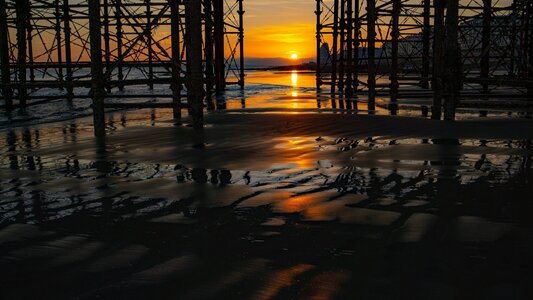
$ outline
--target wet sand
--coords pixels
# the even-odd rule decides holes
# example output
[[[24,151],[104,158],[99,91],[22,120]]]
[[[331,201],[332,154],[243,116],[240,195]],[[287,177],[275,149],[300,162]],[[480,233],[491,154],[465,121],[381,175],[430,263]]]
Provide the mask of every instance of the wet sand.
[[[4,299],[42,298],[59,299],[373,299],[530,299],[533,261],[532,182],[533,120],[493,118],[441,123],[423,118],[367,115],[334,110],[254,109],[211,112],[206,118],[205,147],[197,147],[198,132],[187,126],[188,120],[176,125],[169,119],[170,111],[161,110],[150,119],[148,110],[110,114],[105,145],[92,139],[89,119],[9,129],[0,132],[0,248],[1,288]]]

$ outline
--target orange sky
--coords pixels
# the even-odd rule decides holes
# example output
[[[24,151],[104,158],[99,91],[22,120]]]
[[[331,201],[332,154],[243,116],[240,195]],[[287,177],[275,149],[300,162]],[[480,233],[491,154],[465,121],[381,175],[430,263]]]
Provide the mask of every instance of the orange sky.
[[[315,0],[245,0],[245,37],[246,57],[273,58],[280,57],[289,59],[294,52],[301,58],[312,58],[316,56],[315,35],[315,23],[316,17],[314,12],[316,7]]]
[[[316,7],[316,0],[244,0],[245,54],[246,58],[290,58],[295,54],[300,59],[309,59],[313,60],[316,55],[315,25],[316,19],[315,11]],[[37,39],[34,43],[34,51],[35,61],[47,61],[49,56],[42,54],[46,51]],[[42,33],[47,44],[48,49],[54,47],[55,32],[51,29]],[[72,36],[72,50],[75,61],[80,53],[82,42]],[[156,37],[169,35],[169,28],[159,28],[153,32]],[[169,47],[170,40],[160,41],[165,47]],[[82,53],[82,60],[88,60],[88,53]],[[53,53],[51,60],[55,60],[57,54]],[[13,28],[12,37],[17,36]],[[110,47],[115,48],[113,40]],[[83,27],[80,32],[85,32]],[[333,0],[324,0],[328,2]]]

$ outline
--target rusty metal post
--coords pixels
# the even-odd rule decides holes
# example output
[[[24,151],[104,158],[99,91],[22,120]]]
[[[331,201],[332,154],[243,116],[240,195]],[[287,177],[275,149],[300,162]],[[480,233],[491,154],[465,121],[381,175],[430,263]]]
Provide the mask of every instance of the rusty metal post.
[[[390,97],[391,105],[397,105],[398,93],[399,85],[398,78],[399,66],[398,61],[399,57],[399,38],[400,34],[399,23],[399,18],[401,10],[401,0],[393,0],[391,27],[392,25],[391,34],[392,41],[391,44],[391,62],[390,85]]]
[[[65,52],[66,74],[66,80],[68,84],[67,89],[67,98],[71,99],[73,95],[73,89],[72,85],[73,77],[72,62],[71,39],[71,29],[70,24],[71,20],[69,4],[69,0],[63,0],[63,22],[64,26],[63,26],[65,42]]]
[[[458,14],[459,0],[452,0],[447,2],[446,19],[445,26],[446,30],[445,47],[445,59],[446,63],[444,81],[445,100],[444,105],[444,120],[455,120],[455,113],[459,98],[459,93],[462,81],[461,63],[460,50],[458,40]]]
[[[214,29],[215,51],[215,80],[216,90],[218,94],[224,91],[226,86],[225,77],[225,49],[224,34],[225,28],[224,15],[224,0],[214,0]]]
[[[172,77],[172,82],[171,86],[173,98],[173,115],[176,120],[181,119],[181,93],[182,89],[181,76],[181,64],[180,41],[180,23],[179,0],[170,0],[171,20],[171,33]]]
[[[482,40],[482,49],[481,53],[482,55],[480,67],[481,74],[481,79],[485,81],[481,84],[483,93],[489,93],[488,84],[486,81],[489,77],[490,67],[490,61],[491,33],[492,11],[492,0],[483,0],[483,17]]]
[[[239,84],[242,90],[243,88],[244,90],[245,82],[245,66],[244,53],[245,49],[244,44],[244,16],[245,12],[243,6],[243,0],[238,0],[239,4],[238,15],[239,13],[239,61]]]
[[[332,58],[331,81],[331,93],[333,96],[336,92],[337,76],[338,49],[338,38],[339,16],[339,0],[334,0],[333,21],[333,27]]]
[[[430,53],[431,21],[431,0],[424,0],[423,5],[423,37],[422,35],[423,40],[422,61],[421,87],[424,89],[429,89],[430,64]]]
[[[91,76],[92,80],[91,89],[91,94],[93,101],[94,136],[101,138],[105,136],[105,116],[104,101],[105,95],[104,86],[105,88],[103,73],[101,38],[102,40],[101,28],[100,5],[100,0],[88,0],[89,10],[89,26],[90,46],[91,68]]]
[[[27,36],[27,20],[28,14],[29,0],[23,0],[16,4],[17,35],[17,47],[18,53],[17,57],[18,73],[18,91],[19,103],[21,107],[26,107],[27,103],[27,90],[26,86],[27,54],[26,40]]]
[[[187,48],[188,57],[187,64],[189,71],[187,82],[187,88],[189,112],[193,120],[193,126],[195,129],[199,129],[203,128],[203,116],[204,96],[202,62],[202,30],[201,7],[201,2],[196,0],[186,0],[185,3],[186,14]]]
[[[375,25],[376,17],[375,0],[367,0],[367,45],[368,57],[367,66],[368,78],[367,82],[368,86],[368,102],[369,110],[374,110],[375,106],[376,84],[376,76],[375,53],[375,48],[376,30]]]
[[[6,11],[7,9],[5,0],[0,0],[0,72],[2,88],[2,95],[4,99],[6,108],[8,110],[12,109],[12,95],[10,71],[9,46],[7,18],[7,14]]]
[[[434,93],[433,97],[432,116],[433,119],[440,119],[442,115],[443,82],[443,71],[445,62],[444,59],[444,40],[445,36],[444,23],[444,13],[446,4],[446,0],[434,0],[434,22],[433,65],[432,86]]]

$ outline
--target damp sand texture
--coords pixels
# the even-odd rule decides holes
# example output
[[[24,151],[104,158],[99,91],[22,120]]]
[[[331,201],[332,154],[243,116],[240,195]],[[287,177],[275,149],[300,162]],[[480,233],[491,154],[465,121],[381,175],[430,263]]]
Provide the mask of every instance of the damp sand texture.
[[[53,299],[355,299],[530,299],[533,261],[531,141],[533,137],[532,120],[494,119],[441,122],[418,118],[356,115],[329,112],[292,114],[259,111],[255,112],[215,112],[206,116],[205,148],[195,147],[195,129],[162,121],[150,127],[144,121],[128,122],[126,113],[121,127],[114,123],[104,146],[91,139],[90,124],[86,119],[1,131],[0,245],[1,288],[4,299],[44,298]]]

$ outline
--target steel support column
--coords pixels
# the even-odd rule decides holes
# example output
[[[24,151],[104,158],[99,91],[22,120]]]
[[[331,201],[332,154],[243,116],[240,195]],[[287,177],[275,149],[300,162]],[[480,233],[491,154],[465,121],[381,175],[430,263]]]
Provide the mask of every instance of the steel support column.
[[[481,52],[480,75],[481,79],[485,81],[482,86],[483,93],[488,93],[488,83],[486,82],[489,78],[490,64],[491,33],[492,13],[492,0],[483,0],[483,17],[482,40]]]
[[[62,39],[61,24],[62,16],[61,14],[62,8],[59,0],[55,0],[54,6],[55,12],[54,11],[55,17],[55,30],[56,46],[57,60],[58,66],[57,71],[58,81],[63,83],[64,79],[63,66],[62,43],[63,45]],[[29,8],[28,11],[29,14]]]
[[[444,53],[444,41],[445,37],[444,20],[444,15],[446,3],[446,0],[434,0],[435,11],[434,14],[434,37],[433,42],[433,64],[432,87],[434,92],[432,112],[432,119],[440,119],[442,115],[443,82],[443,75],[445,62]]]
[[[346,75],[345,94],[347,98],[353,98],[354,94],[353,85],[353,28],[353,21],[354,17],[353,10],[353,0],[348,0],[346,10],[346,34],[347,38],[346,57]]]
[[[322,84],[321,75],[322,64],[321,57],[321,47],[322,43],[321,34],[322,27],[321,20],[321,16],[322,12],[321,3],[322,0],[316,0],[316,8],[315,12],[316,16],[316,56],[317,54],[316,63],[316,88],[319,90]]]
[[[357,95],[359,83],[359,57],[360,35],[361,23],[359,15],[360,10],[359,9],[359,0],[354,0],[354,38],[353,47],[354,51],[353,66],[353,87],[354,95]]]
[[[398,91],[399,87],[398,78],[399,67],[398,62],[399,41],[400,35],[399,22],[399,18],[401,10],[401,0],[393,0],[391,27],[391,36],[392,40],[391,47],[391,59],[390,82],[390,100],[392,105],[396,105],[398,98]]]
[[[445,74],[443,82],[444,82],[444,120],[454,120],[456,108],[459,100],[459,93],[462,80],[460,50],[458,40],[458,22],[459,0],[451,0],[447,2],[445,29],[446,30],[445,47]]]
[[[339,21],[339,0],[334,0],[333,22],[333,31],[332,52],[332,56],[331,79],[331,93],[333,96],[336,92],[337,82],[337,73],[338,51],[338,41],[339,33],[338,35]],[[342,78],[339,80],[342,81]]]
[[[171,18],[171,47],[172,77],[171,90],[172,88],[173,110],[173,115],[176,120],[181,119],[181,93],[182,89],[181,76],[181,64],[180,41],[180,23],[179,0],[169,0],[170,4]]]
[[[429,89],[430,65],[431,59],[430,55],[431,33],[431,0],[423,0],[423,33],[422,40],[423,38],[422,62],[421,87],[424,89]]]
[[[213,28],[213,0],[204,0],[203,4],[204,8],[204,16],[205,22],[204,35],[205,39],[204,43],[205,47],[204,51],[205,55],[205,66],[206,88],[207,94],[210,95],[212,91],[215,84],[213,64],[214,62],[214,51]]]
[[[16,9],[17,33],[17,47],[18,85],[18,95],[19,103],[21,107],[26,107],[27,103],[27,89],[26,85],[27,65],[27,46],[26,42],[27,36],[27,20],[29,9],[29,0],[22,0],[19,2],[17,2]]]
[[[376,83],[376,67],[375,56],[376,34],[375,21],[376,23],[376,13],[375,0],[367,0],[367,44],[368,58],[367,62],[368,78],[368,102],[369,110],[375,110]]]
[[[244,89],[245,83],[245,64],[244,55],[245,51],[244,42],[244,15],[245,13],[243,5],[243,0],[237,0],[239,5],[238,13],[239,17],[239,30],[238,28],[239,34],[239,52],[240,50],[239,57],[239,86],[243,89]]]
[[[216,89],[217,93],[222,93],[225,89],[226,83],[225,79],[226,75],[225,64],[225,56],[224,23],[224,0],[213,0],[214,2],[213,13],[214,11],[214,30],[215,52],[215,81]]]
[[[69,4],[69,0],[63,0],[63,24],[64,24],[63,28],[65,39],[65,52],[66,74],[66,80],[68,84],[67,89],[67,96],[70,100],[73,95],[73,90],[72,83],[73,79],[72,60],[71,37],[71,28],[70,24],[71,20]]]
[[[185,0],[187,40],[186,41],[187,45],[189,78],[187,81],[187,88],[189,112],[193,120],[193,126],[195,129],[199,129],[203,128],[203,110],[204,104],[203,100],[205,95],[203,87],[204,83],[202,67],[202,57],[203,53],[202,48],[202,29],[201,6],[201,2],[196,0]]]
[[[6,109],[10,110],[13,104],[12,101],[12,96],[10,68],[9,49],[8,29],[7,20],[7,16],[6,11],[7,9],[5,0],[0,0],[0,70],[2,94],[5,103]]]
[[[88,0],[89,8],[89,24],[90,46],[91,68],[91,94],[93,101],[94,136],[101,138],[105,136],[105,121],[104,98],[105,98],[103,69],[102,60],[102,49],[101,44],[102,36],[101,31],[100,0]]]

